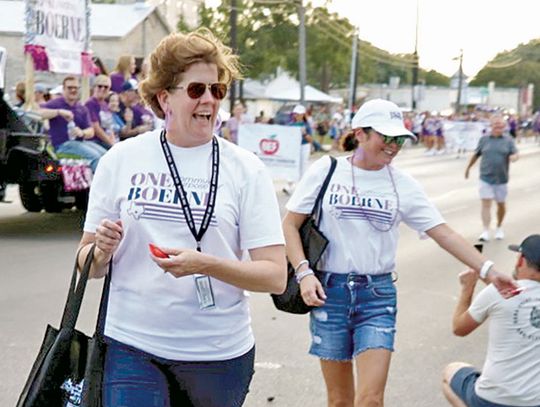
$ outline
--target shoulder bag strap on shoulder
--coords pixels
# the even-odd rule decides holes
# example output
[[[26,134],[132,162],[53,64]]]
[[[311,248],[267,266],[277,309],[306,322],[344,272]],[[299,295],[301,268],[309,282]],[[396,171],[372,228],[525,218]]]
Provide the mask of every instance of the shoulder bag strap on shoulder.
[[[326,191],[337,164],[336,157],[330,156],[331,163],[330,164],[329,170],[319,192],[315,201],[311,216],[315,219],[317,224],[320,224],[320,222],[322,215],[321,209],[322,205],[322,200]]]

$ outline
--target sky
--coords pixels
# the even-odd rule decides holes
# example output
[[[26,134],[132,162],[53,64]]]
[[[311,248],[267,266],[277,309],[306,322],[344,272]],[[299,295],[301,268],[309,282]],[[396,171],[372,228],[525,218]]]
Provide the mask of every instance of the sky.
[[[380,48],[393,53],[410,53],[414,52],[417,2],[419,11],[418,32],[418,50],[420,67],[426,69],[434,69],[448,76],[454,75],[460,63],[452,58],[458,57],[463,48],[463,65],[464,73],[472,78],[482,67],[500,52],[513,49],[521,43],[526,43],[533,39],[540,39],[540,0],[364,0],[333,0],[329,9],[349,18],[350,22],[358,27],[360,38],[367,41]],[[323,2],[315,0],[313,4],[317,5]]]

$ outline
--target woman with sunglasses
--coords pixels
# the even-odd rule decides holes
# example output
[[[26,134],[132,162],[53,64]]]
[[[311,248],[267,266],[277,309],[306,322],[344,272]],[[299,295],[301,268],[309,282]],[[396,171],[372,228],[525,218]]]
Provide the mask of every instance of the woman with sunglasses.
[[[287,204],[287,212],[283,222],[288,258],[295,267],[304,303],[315,307],[310,313],[310,328],[312,339],[310,354],[318,357],[327,389],[329,406],[383,406],[385,388],[394,342],[397,309],[395,281],[395,257],[398,239],[398,227],[401,221],[421,233],[425,233],[452,255],[480,273],[484,280],[493,282],[504,295],[509,296],[514,284],[510,278],[496,272],[492,262],[486,261],[476,249],[447,225],[441,215],[428,199],[418,182],[390,164],[408,138],[414,140],[415,136],[404,127],[401,110],[394,103],[379,99],[366,102],[352,119],[352,132],[345,137],[343,146],[346,151],[354,151],[352,155],[337,157],[337,165],[323,199],[320,229],[330,241],[318,265],[316,274],[311,270],[300,241],[299,228],[310,212],[330,165],[328,157],[321,158],[310,167]]]
[[[254,368],[254,337],[251,329],[246,290],[278,293],[284,290],[286,275],[285,250],[278,205],[272,182],[262,162],[251,153],[213,134],[218,109],[232,79],[239,77],[237,57],[206,29],[186,34],[172,34],[164,38],[150,56],[149,74],[139,87],[142,97],[157,116],[165,120],[164,128],[148,132],[114,145],[102,159],[93,182],[78,260],[81,266],[92,244],[97,244],[90,277],[104,277],[112,260],[110,294],[104,333],[108,344],[103,387],[104,407],[149,407],[187,406],[204,407],[242,406],[247,393]]]

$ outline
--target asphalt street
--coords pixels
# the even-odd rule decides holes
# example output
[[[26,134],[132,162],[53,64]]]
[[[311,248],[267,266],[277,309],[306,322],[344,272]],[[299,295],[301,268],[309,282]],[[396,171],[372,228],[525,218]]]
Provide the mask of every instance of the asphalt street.
[[[60,214],[28,213],[20,206],[16,186],[8,188],[8,203],[0,203],[0,361],[0,406],[14,406],[39,347],[47,323],[58,326],[80,233],[82,220],[80,212],[65,212]],[[487,334],[486,325],[466,338],[453,337],[449,324],[459,290],[457,275],[464,267],[430,240],[421,240],[415,232],[402,225],[397,261],[398,269],[398,330],[386,396],[386,405],[402,407],[430,407],[447,405],[440,390],[440,373],[445,364],[459,359],[481,366],[484,356]],[[317,360],[307,354],[309,344],[308,317],[289,315],[275,310],[268,294],[251,294],[252,321],[257,343],[256,371],[245,407],[277,406],[282,407],[306,406],[326,407],[325,391]],[[403,150],[393,164],[408,172],[420,181],[449,224],[473,243],[481,231],[480,204],[477,193],[478,163],[467,180],[462,176],[468,158],[457,159],[452,154],[430,157],[424,156],[420,147]],[[518,243],[529,233],[540,233],[540,147],[531,141],[525,141],[518,145],[522,158],[511,166],[507,217],[505,224],[506,239],[485,244],[484,251],[497,265],[499,269],[511,273],[516,256],[505,248],[510,243]],[[85,332],[92,333],[101,285],[100,281],[91,281],[78,326]],[[282,182],[275,182],[276,190],[282,208],[288,198],[281,192]]]

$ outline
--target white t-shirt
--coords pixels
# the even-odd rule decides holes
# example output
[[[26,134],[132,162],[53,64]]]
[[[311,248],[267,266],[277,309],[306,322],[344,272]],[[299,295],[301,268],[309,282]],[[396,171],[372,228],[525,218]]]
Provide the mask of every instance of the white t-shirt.
[[[351,163],[347,157],[337,157],[337,165],[323,200],[322,210],[323,214],[320,226],[321,231],[330,239],[319,265],[318,269],[338,273],[379,274],[393,272],[395,268],[395,256],[399,234],[398,225],[402,221],[419,232],[424,232],[445,222],[439,212],[427,198],[419,183],[398,169],[391,167],[399,202],[394,191],[391,179],[387,167],[377,171],[370,171],[354,168],[356,195],[353,190]],[[289,211],[304,214],[311,213],[317,195],[328,172],[330,164],[330,157],[323,157],[312,164],[297,186],[286,206]],[[371,225],[368,219],[380,229],[388,229],[397,215],[396,219],[389,232],[380,232]]]
[[[247,295],[243,290],[211,277],[216,306],[210,309],[200,309],[193,275],[178,279],[162,271],[150,258],[148,244],[153,242],[157,246],[196,249],[196,242],[187,225],[159,140],[160,130],[155,130],[117,144],[101,159],[91,188],[89,206],[84,230],[93,234],[102,219],[122,219],[124,235],[113,260],[113,270],[105,334],[117,340],[157,356],[174,360],[197,361],[230,359],[246,353],[255,344],[251,329]],[[254,154],[218,137],[220,152],[219,175],[215,210],[208,229],[202,240],[202,251],[222,258],[241,259],[246,250],[284,243],[277,200],[272,182],[262,162]],[[198,231],[206,206],[210,182],[212,142],[198,147],[182,148],[169,144],[183,183]]]
[[[525,291],[518,295],[509,299],[503,299],[493,285],[488,285],[475,298],[468,311],[474,320],[481,323],[489,317],[489,339],[486,358],[481,375],[476,383],[476,391],[479,396],[494,403],[515,406],[540,406],[540,283],[532,280],[518,280],[518,285],[526,287]]]

